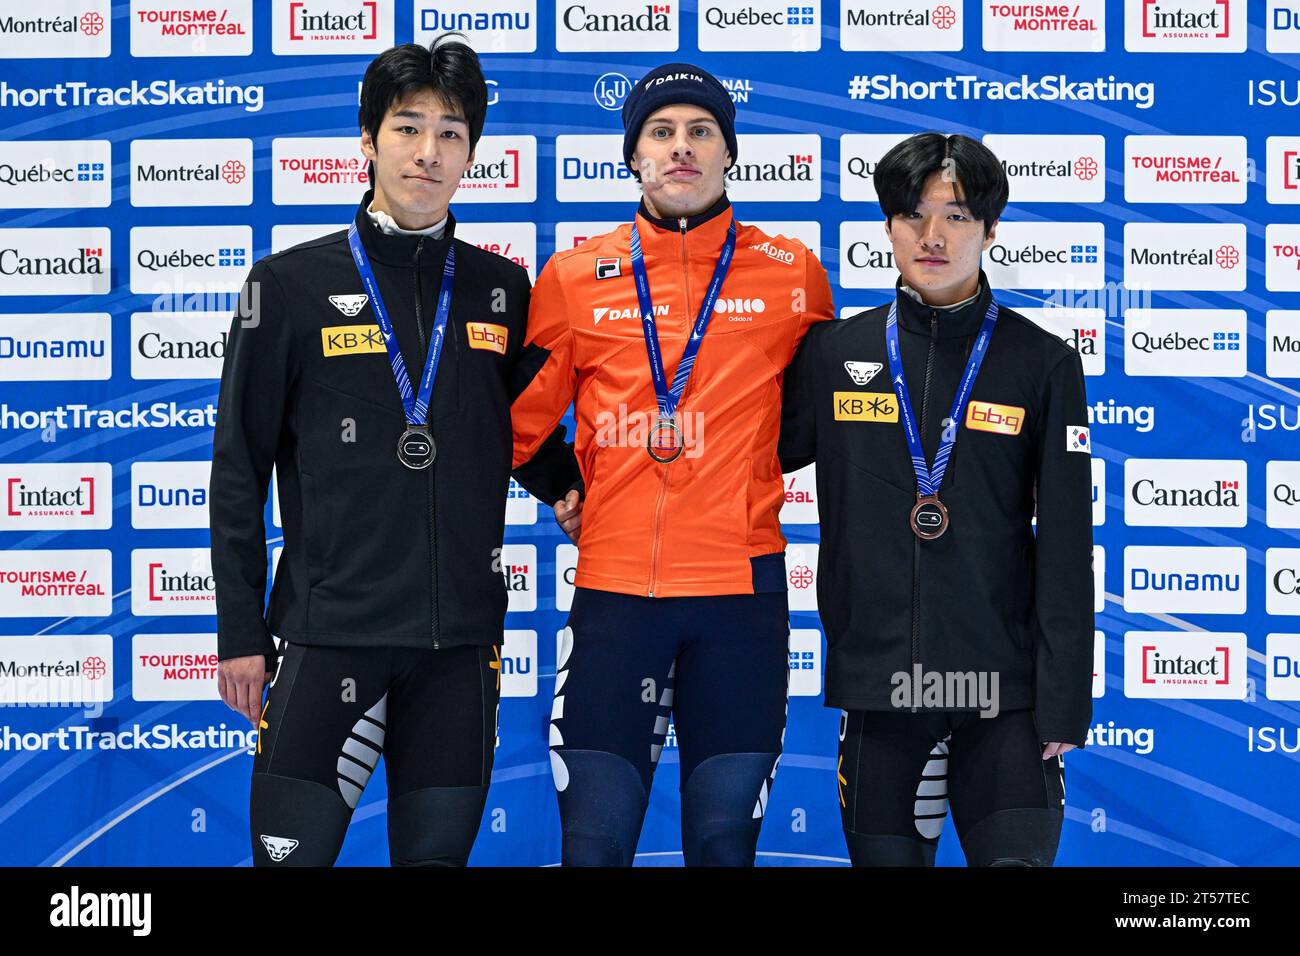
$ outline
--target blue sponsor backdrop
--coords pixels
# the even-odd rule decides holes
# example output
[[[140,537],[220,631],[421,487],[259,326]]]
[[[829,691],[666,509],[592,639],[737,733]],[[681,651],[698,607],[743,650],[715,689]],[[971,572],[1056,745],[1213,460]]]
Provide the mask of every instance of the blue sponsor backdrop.
[[[480,44],[495,94],[486,133],[536,138],[535,202],[454,205],[466,223],[536,223],[535,273],[556,247],[556,223],[627,220],[632,202],[556,201],[557,135],[617,133],[621,83],[668,59],[698,62],[738,88],[739,133],[820,137],[819,200],[736,200],[742,220],[820,223],[820,254],[835,287],[837,309],[877,304],[886,293],[850,285],[841,222],[879,222],[879,209],[841,176],[842,134],[903,134],[927,128],[966,133],[1092,135],[1105,138],[1104,193],[1091,201],[1011,203],[1006,223],[1101,223],[1105,281],[1117,286],[1125,279],[1125,226],[1142,222],[1244,225],[1245,291],[1154,290],[1143,304],[1159,309],[1245,310],[1244,365],[1209,368],[1226,374],[1126,375],[1125,314],[1112,300],[1100,323],[1106,371],[1088,378],[1089,400],[1104,407],[1093,423],[1094,458],[1105,463],[1104,513],[1095,541],[1105,549],[1104,695],[1095,700],[1093,745],[1066,758],[1067,814],[1059,863],[1077,865],[1300,864],[1299,713],[1285,661],[1300,649],[1285,645],[1272,685],[1266,681],[1268,634],[1294,632],[1295,595],[1272,581],[1297,563],[1284,549],[1298,546],[1283,501],[1272,507],[1269,462],[1300,458],[1292,429],[1300,418],[1283,344],[1275,361],[1265,353],[1293,324],[1266,331],[1268,310],[1300,309],[1300,296],[1286,290],[1296,253],[1274,252],[1265,227],[1297,222],[1284,148],[1273,159],[1267,139],[1293,130],[1300,90],[1294,46],[1300,14],[1242,0],[1186,9],[1226,14],[1227,22],[1195,21],[1225,52],[1178,52],[1171,28],[1160,27],[1168,49],[1126,51],[1125,2],[1070,6],[1065,18],[1094,19],[1105,49],[1043,50],[1080,26],[1023,34],[1040,52],[989,52],[979,2],[846,4],[857,9],[911,11],[962,42],[905,53],[908,20],[884,49],[845,51],[841,5],[720,4],[730,14],[753,7],[791,18],[765,50],[701,51],[700,4],[618,5],[678,22],[677,52],[646,52],[662,33],[571,31],[595,41],[596,49],[562,53],[553,3],[352,4],[365,16],[391,17],[393,42],[413,39],[418,12],[524,11],[535,48],[505,29],[500,53]],[[354,137],[358,82],[371,54],[318,48],[311,56],[283,55],[274,10],[302,4],[48,3],[52,16],[71,14],[84,44],[101,9],[107,56],[26,56],[59,38],[16,40],[11,25],[0,74],[0,146],[55,140],[110,141],[111,205],[25,208],[23,186],[6,185],[0,229],[110,228],[112,280],[100,294],[28,295],[22,277],[0,274],[3,314],[111,314],[111,378],[21,382],[18,356],[5,356],[0,464],[20,468],[39,463],[110,463],[112,472],[111,526],[88,529],[41,528],[19,515],[0,534],[3,551],[112,550],[111,613],[98,617],[4,607],[0,631],[9,636],[112,635],[112,695],[101,707],[4,705],[0,713],[0,863],[247,865],[250,758],[242,721],[218,701],[138,700],[133,693],[133,640],[138,634],[212,634],[210,615],[137,616],[132,605],[132,550],[207,547],[206,529],[136,529],[131,508],[133,463],[203,460],[210,454],[210,426],[36,428],[12,414],[75,404],[110,410],[161,402],[201,411],[217,401],[214,378],[134,379],[131,315],[155,308],[154,296],[131,293],[132,227],[251,226],[250,262],[271,252],[273,225],[347,222],[360,186],[339,204],[276,205],[272,148],[276,137]],[[543,509],[535,525],[510,525],[507,542],[536,546],[535,611],[510,613],[507,628],[537,632],[537,654],[505,665],[537,676],[536,696],[503,698],[495,774],[473,863],[540,865],[558,861],[560,836],[545,742],[555,664],[557,546],[565,540]],[[783,758],[760,841],[761,864],[844,864],[834,770],[838,717],[815,696],[791,697]],[[1245,527],[1126,526],[1125,461],[1131,458],[1244,461]],[[251,139],[252,201],[249,205],[141,207],[132,203],[132,140]],[[1241,587],[1199,606],[1222,610],[1244,595],[1246,613],[1125,612],[1124,548],[1134,546],[1245,548]],[[1177,632],[1160,647],[1176,655],[1179,632],[1245,633],[1248,659],[1226,638],[1233,681],[1246,672],[1237,700],[1139,699],[1126,695],[1124,652],[1127,631]],[[1147,182],[1124,169],[1126,135],[1242,136],[1252,165],[1240,196],[1186,192],[1139,203]],[[251,53],[231,55],[133,56],[132,25],[138,7],[224,10],[232,23],[251,7]],[[946,92],[912,97],[852,78],[868,74],[916,82],[967,76],[995,82],[1062,75],[1077,83],[1112,78],[1130,91],[1107,101],[1033,99],[999,100]],[[211,93],[193,104],[80,105],[26,92],[79,82],[120,89],[157,80],[261,88],[256,100]],[[679,864],[677,768],[673,746],[664,751],[640,847],[641,863]],[[384,778],[376,773],[358,808],[340,859],[345,865],[386,863]],[[1056,299],[1037,280],[1001,294],[1012,307],[1042,308]],[[115,734],[121,749],[84,748],[87,730]],[[816,525],[789,525],[791,544],[816,543]],[[949,826],[938,860],[958,864],[962,856]],[[792,628],[819,628],[815,611],[794,611]],[[794,24],[809,32],[796,41],[817,52],[790,52]],[[1205,358],[1168,353],[1151,361],[1177,363]],[[1061,198],[1087,180],[1065,176]],[[609,183],[574,186],[595,197]],[[1283,226],[1282,242],[1297,242],[1296,226]]]

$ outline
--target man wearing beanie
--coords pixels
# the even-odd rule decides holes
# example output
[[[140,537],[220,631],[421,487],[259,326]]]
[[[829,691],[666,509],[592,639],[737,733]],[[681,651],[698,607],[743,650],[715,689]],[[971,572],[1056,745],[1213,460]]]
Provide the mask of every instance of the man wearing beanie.
[[[674,62],[651,71],[631,91],[623,108],[625,160],[642,185],[643,199],[631,224],[551,257],[538,279],[530,307],[528,347],[545,363],[512,407],[516,464],[530,460],[573,401],[577,426],[575,448],[587,492],[582,506],[575,491],[556,513],[580,547],[572,610],[559,649],[549,745],[563,829],[563,862],[568,865],[631,865],[654,776],[671,717],[679,744],[683,855],[687,865],[751,865],[783,740],[788,666],[788,618],[783,538],[777,521],[784,490],[776,453],[784,369],[811,324],[833,318],[826,271],[801,242],[738,223],[724,191],[724,174],[737,156],[733,103],[719,81],[699,67]]]

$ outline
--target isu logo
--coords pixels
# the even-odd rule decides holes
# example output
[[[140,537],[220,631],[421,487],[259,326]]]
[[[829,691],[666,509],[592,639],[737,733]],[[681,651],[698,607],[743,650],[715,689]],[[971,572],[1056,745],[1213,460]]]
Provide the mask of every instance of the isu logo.
[[[971,401],[968,407],[965,423],[968,429],[984,431],[1007,435],[1018,435],[1021,431],[1024,419],[1024,411],[1022,407],[975,401]]]
[[[508,329],[504,326],[495,324],[476,322],[469,322],[467,325],[470,348],[493,351],[505,355],[507,347]]]

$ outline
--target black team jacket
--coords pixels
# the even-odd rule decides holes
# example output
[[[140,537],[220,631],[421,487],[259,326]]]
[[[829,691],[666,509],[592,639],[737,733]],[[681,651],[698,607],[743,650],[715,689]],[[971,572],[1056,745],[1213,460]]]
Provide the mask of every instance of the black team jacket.
[[[1094,639],[1090,448],[1082,362],[1071,347],[1016,312],[1003,307],[970,397],[938,496],[950,512],[950,528],[938,540],[922,541],[908,524],[917,485],[886,357],[886,306],[812,328],[786,375],[780,457],[787,473],[815,460],[821,535],[818,570],[818,605],[828,640],[825,704],[849,710],[890,710],[898,672],[997,672],[1000,710],[1032,708],[1040,739],[1083,745],[1090,721]],[[963,371],[992,294],[982,272],[978,298],[955,311],[928,307],[900,289],[897,294],[902,363],[928,464],[932,462]]]
[[[441,237],[385,235],[365,213],[373,194],[365,194],[355,219],[415,389],[423,370],[447,252],[456,245],[454,295],[428,417],[437,449],[429,469],[411,470],[396,457],[406,418],[383,342],[343,231],[259,260],[247,279],[257,287],[257,315],[232,320],[221,381],[210,488],[212,566],[215,579],[219,659],[275,653],[271,634],[294,643],[343,646],[440,647],[501,644],[507,601],[500,558],[512,451],[510,406],[546,358],[523,348],[531,285],[524,268],[454,237],[455,219],[450,215]],[[577,465],[560,428],[515,477],[549,506],[578,481]],[[267,533],[263,516],[273,464],[276,470],[283,527],[283,549],[266,613]]]

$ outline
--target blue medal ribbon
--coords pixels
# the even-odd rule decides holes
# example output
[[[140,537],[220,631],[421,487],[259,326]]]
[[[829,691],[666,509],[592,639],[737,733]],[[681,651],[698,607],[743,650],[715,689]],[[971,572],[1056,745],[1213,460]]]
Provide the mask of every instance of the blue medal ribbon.
[[[364,250],[355,222],[348,229],[348,241],[360,278],[367,293],[388,354],[408,424],[414,426],[425,425],[437,370],[443,348],[454,283],[454,243],[449,247],[443,274],[430,340],[429,350],[418,393],[414,393],[393,327],[390,320],[367,255]]]
[[[941,442],[936,452],[933,468],[927,464],[902,367],[897,320],[897,297],[889,309],[885,330],[888,358],[893,382],[916,477],[919,495],[923,497],[937,497],[956,438],[963,412],[984,357],[998,316],[998,305],[995,300],[991,300],[955,396],[949,418],[953,425]]]
[[[694,363],[734,253],[737,232],[734,218],[730,225],[710,283],[671,385],[667,384],[657,333],[657,329],[637,224],[633,221],[630,244],[630,256],[640,308],[648,358],[655,389],[660,420],[672,421],[693,367]]]

